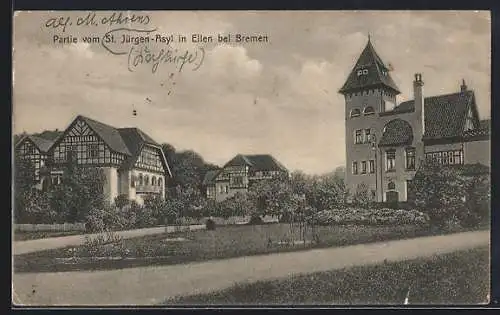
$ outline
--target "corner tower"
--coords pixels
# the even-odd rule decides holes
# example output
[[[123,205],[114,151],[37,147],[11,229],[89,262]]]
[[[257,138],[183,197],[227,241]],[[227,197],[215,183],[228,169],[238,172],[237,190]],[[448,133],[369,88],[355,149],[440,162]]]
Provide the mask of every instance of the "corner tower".
[[[381,179],[376,177],[381,159],[377,151],[377,143],[381,138],[382,128],[378,113],[389,111],[396,106],[396,97],[400,92],[390,75],[390,69],[384,63],[375,50],[369,37],[366,45],[339,92],[345,98],[345,127],[346,149],[346,184],[352,194],[362,182],[367,185],[372,197],[379,201],[383,198],[377,186],[381,184]]]

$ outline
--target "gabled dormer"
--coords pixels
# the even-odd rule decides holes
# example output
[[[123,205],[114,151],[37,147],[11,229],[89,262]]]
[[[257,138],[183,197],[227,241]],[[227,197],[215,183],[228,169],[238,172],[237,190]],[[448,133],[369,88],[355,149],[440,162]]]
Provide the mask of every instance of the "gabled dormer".
[[[376,52],[369,38],[368,42],[361,54],[343,86],[339,91],[339,93],[344,94],[354,93],[368,89],[379,88],[390,90],[392,94],[396,95],[401,93],[389,74],[389,69],[383,62]]]

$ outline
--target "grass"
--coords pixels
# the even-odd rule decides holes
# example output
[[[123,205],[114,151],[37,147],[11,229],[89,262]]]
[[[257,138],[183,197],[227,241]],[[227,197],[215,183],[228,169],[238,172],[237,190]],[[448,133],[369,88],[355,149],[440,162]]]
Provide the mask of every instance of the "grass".
[[[14,232],[14,241],[22,241],[40,239],[55,237],[69,236],[74,235],[80,235],[86,233],[82,231],[63,231],[59,232],[43,231],[37,231],[35,232]]]
[[[14,256],[14,271],[19,272],[54,272],[61,271],[114,269],[150,265],[165,265],[262,254],[302,250],[313,248],[342,246],[373,242],[409,238],[434,234],[427,228],[410,225],[392,226],[322,226],[317,228],[320,244],[303,244],[286,247],[277,244],[290,233],[289,224],[269,224],[265,225],[224,226],[212,231],[204,230],[171,234],[158,234],[122,240],[122,245],[129,250],[129,257],[134,257],[138,259],[108,260],[92,261],[88,259],[72,264],[64,263],[55,258],[68,258],[74,255],[68,250],[73,247],[55,249],[23,254]],[[178,237],[185,238],[183,242],[171,242],[167,240]],[[299,241],[298,228],[292,238]]]
[[[165,305],[239,305],[243,304],[258,305],[319,305],[350,305],[355,304],[402,305],[410,286],[409,305],[438,304],[483,304],[489,302],[486,298],[490,288],[489,248],[483,247],[429,258],[370,266],[356,267],[348,269],[294,276],[283,280],[264,281],[248,284],[239,284],[226,290],[210,293],[169,299],[164,302]]]

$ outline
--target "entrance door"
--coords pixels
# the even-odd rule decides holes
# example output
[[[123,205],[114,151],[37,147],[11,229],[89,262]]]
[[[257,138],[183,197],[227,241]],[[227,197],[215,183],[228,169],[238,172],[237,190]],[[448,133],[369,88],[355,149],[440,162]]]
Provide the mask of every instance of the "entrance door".
[[[398,202],[398,192],[396,191],[387,191],[386,194],[386,201],[389,203],[393,203]]]

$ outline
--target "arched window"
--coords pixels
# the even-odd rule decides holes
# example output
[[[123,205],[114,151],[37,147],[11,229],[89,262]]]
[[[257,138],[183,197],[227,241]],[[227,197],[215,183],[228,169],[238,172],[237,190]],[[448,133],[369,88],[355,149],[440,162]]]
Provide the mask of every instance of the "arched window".
[[[364,75],[368,74],[368,69],[363,69],[362,74],[363,72],[363,76]]]
[[[375,113],[375,111],[373,107],[372,106],[369,106],[365,107],[363,112],[365,116],[366,115],[370,115]]]
[[[136,181],[136,177],[137,176],[133,175],[131,177],[131,183],[130,183],[132,188],[136,187],[135,186]]]
[[[156,177],[153,176],[152,179],[152,183],[151,181],[152,186],[155,186],[156,184]]]
[[[149,185],[149,179],[148,175],[145,175],[144,178],[144,185]]]
[[[160,178],[162,177],[158,178],[158,186],[162,187],[162,178]]]
[[[357,117],[361,115],[359,114],[361,114],[359,109],[357,108],[355,108],[351,110],[350,116],[351,118],[353,117]]]
[[[143,183],[143,177],[142,173],[140,174],[139,175],[139,185],[143,185],[144,181]]]
[[[388,185],[388,189],[390,190],[394,190],[395,188],[395,183],[393,182],[389,182]]]

